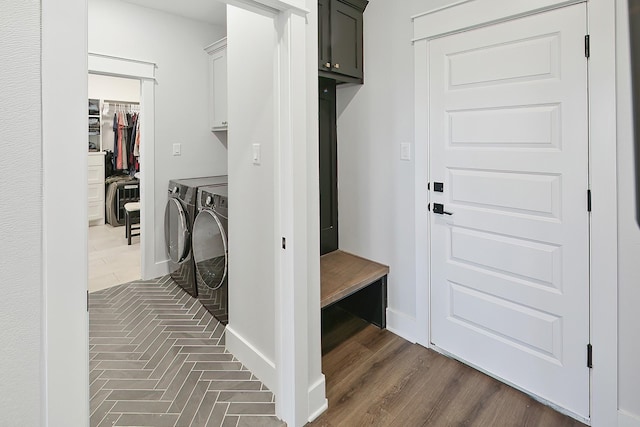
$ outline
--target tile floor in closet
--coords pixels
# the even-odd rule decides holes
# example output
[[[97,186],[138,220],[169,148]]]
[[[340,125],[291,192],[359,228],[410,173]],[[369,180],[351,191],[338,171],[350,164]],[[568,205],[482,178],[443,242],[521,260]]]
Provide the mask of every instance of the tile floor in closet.
[[[88,290],[92,292],[135,280],[140,279],[141,275],[140,258],[140,237],[135,235],[132,239],[132,245],[127,245],[124,226],[114,227],[109,224],[90,226],[88,232]]]

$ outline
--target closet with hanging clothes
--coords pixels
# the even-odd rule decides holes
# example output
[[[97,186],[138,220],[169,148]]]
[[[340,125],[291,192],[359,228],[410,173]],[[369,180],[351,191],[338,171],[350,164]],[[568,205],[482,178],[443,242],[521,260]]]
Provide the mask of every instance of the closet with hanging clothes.
[[[125,204],[132,202],[138,202],[140,194],[138,175],[140,168],[139,160],[140,152],[140,114],[138,102],[110,100],[103,100],[102,112],[104,127],[104,139],[103,146],[106,151],[105,210],[106,222],[113,226],[125,225]]]

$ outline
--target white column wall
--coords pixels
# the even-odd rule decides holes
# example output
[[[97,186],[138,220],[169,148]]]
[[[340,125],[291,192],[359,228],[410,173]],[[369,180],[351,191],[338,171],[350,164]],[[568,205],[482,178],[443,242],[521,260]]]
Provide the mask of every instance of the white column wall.
[[[0,139],[2,145],[0,190],[6,197],[0,205],[0,233],[2,240],[0,251],[0,279],[4,296],[0,300],[0,341],[3,347],[0,356],[0,425],[40,425],[44,406],[42,389],[44,385],[41,362],[42,344],[42,226],[42,171],[40,65],[40,2],[16,2],[2,1],[2,24],[0,28],[0,56],[3,62],[0,74]]]
[[[275,272],[280,244],[276,226],[280,222],[275,216],[277,198],[276,177],[277,149],[275,135],[277,91],[276,82],[276,58],[275,13],[257,10],[253,12],[239,7],[227,5],[228,123],[228,162],[230,210],[229,215],[229,276],[231,285],[229,289],[229,324],[227,328],[227,347],[270,388],[276,392],[276,321],[274,308],[276,304]],[[261,158],[259,166],[252,163],[253,144],[260,144]]]
[[[317,0],[307,0],[307,7],[311,12],[307,16],[307,37],[306,41],[307,61],[307,116],[306,187],[308,217],[307,228],[307,272],[308,304],[307,308],[308,318],[308,331],[307,335],[308,351],[309,417],[313,419],[327,408],[325,377],[322,373],[320,291],[320,273],[319,250],[320,246],[319,233],[319,142],[318,113],[319,104],[318,83],[316,71],[318,65],[317,16]]]

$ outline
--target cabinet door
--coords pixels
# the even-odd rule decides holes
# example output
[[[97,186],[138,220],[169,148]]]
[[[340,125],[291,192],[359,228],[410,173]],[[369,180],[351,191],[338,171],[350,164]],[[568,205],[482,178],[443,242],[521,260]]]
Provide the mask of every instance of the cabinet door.
[[[102,154],[88,154],[88,190],[87,194],[88,208],[88,219],[91,225],[100,225],[105,223],[105,179],[104,175],[105,169],[105,156]]]
[[[342,74],[361,79],[363,78],[363,16],[362,12],[348,5],[337,0],[333,0],[331,7],[331,63],[333,72]]]
[[[210,85],[211,89],[210,100],[210,124],[212,130],[227,130],[227,61],[226,48],[211,55],[210,59],[211,79]]]
[[[330,0],[318,0],[318,38],[319,70],[324,71],[331,71],[331,42],[330,19]]]
[[[338,249],[338,205],[337,182],[337,145],[336,122],[336,81],[320,77],[319,82],[319,180],[320,202],[320,251],[321,255]]]

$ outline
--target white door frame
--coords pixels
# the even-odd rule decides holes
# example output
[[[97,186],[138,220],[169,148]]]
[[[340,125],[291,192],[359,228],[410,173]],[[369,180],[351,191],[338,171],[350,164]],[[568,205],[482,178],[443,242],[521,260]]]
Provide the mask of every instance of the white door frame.
[[[83,426],[89,423],[88,350],[88,317],[86,309],[87,273],[87,166],[86,145],[69,143],[86,140],[87,60],[88,31],[87,26],[87,0],[69,0],[62,5],[54,0],[42,0],[42,34],[43,228],[43,338],[42,375],[43,425],[56,426],[66,425]],[[227,0],[239,6],[267,6],[278,10],[279,74],[278,130],[282,138],[280,182],[282,187],[281,214],[287,212],[290,220],[282,235],[287,237],[287,250],[281,253],[281,270],[274,299],[279,317],[276,321],[277,372],[278,378],[277,413],[291,426],[302,425],[326,409],[324,378],[320,372],[319,267],[317,209],[317,169],[306,168],[311,159],[317,161],[317,128],[311,123],[314,118],[310,95],[317,93],[316,70],[316,55],[310,47],[317,46],[317,39],[309,40],[316,26],[307,22],[307,0]],[[153,99],[152,79],[143,80],[142,99]],[[154,125],[147,120],[144,131],[149,137]],[[137,76],[136,72],[119,70],[121,75]],[[143,197],[153,197],[148,184]],[[148,173],[148,177],[147,184],[152,182],[153,175]],[[149,225],[149,208],[144,220]],[[70,117],[80,117],[75,123]]]
[[[155,116],[154,112],[155,100],[155,74],[156,64],[144,61],[128,59],[93,53],[88,53],[88,73],[140,80],[140,113],[141,117],[140,172],[140,195],[141,205],[140,220],[141,234],[140,245],[141,267],[141,279],[146,280],[160,276],[166,273],[162,268],[164,263],[157,267],[154,255],[155,239],[155,232],[157,220],[154,215],[155,173]]]
[[[591,373],[591,425],[596,426],[617,426],[617,325],[618,317],[617,294],[617,217],[616,170],[615,3],[608,0],[589,0],[587,4],[588,16],[587,28],[591,39],[591,56],[589,60],[590,158],[590,174],[592,195],[590,272],[591,288],[591,339],[594,361]],[[426,188],[428,177],[428,141],[429,93],[428,84],[429,40],[451,34],[581,2],[574,0],[530,0],[519,2],[504,0],[460,0],[451,5],[428,11],[413,17],[414,29],[415,69],[415,142],[416,160],[415,179],[416,223],[416,265],[417,299],[418,343],[430,348],[429,301],[429,244],[430,234],[427,211],[428,195]]]

